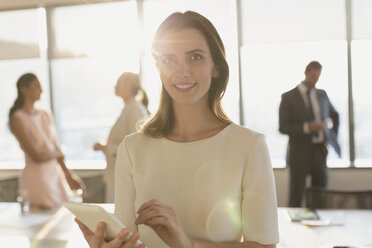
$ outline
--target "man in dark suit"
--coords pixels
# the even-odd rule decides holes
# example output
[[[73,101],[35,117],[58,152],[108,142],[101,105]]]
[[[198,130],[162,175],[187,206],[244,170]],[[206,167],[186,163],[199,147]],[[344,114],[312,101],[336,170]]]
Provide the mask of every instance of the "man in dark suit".
[[[316,61],[312,61],[307,66],[305,70],[305,79],[297,86],[293,89],[283,94],[279,109],[279,132],[289,135],[289,141],[287,151],[287,164],[290,170],[290,192],[289,207],[299,207],[301,206],[305,188],[306,177],[311,174],[311,182],[312,186],[326,187],[327,183],[327,166],[326,162],[328,153],[328,144],[331,144],[340,157],[341,152],[340,147],[337,141],[337,136],[339,125],[339,115],[331,103],[325,91],[315,87],[321,73],[322,67],[320,63]]]

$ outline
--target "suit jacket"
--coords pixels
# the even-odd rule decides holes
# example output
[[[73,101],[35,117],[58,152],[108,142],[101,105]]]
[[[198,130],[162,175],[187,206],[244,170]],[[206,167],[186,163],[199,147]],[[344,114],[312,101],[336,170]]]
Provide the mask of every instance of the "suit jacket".
[[[289,136],[289,140],[287,154],[287,163],[290,164],[299,164],[297,163],[305,164],[309,161],[312,142],[312,135],[304,132],[303,126],[305,121],[310,121],[310,117],[303,98],[297,86],[295,88],[283,94],[282,97],[279,109],[279,130],[280,132]],[[331,103],[325,91],[320,89],[316,89],[316,96],[317,96],[321,112],[321,120],[326,123],[332,120],[333,125],[326,125],[326,129],[324,131],[326,141],[333,147],[339,156],[341,155],[341,150],[337,141],[337,137],[339,125],[339,115],[338,113]]]

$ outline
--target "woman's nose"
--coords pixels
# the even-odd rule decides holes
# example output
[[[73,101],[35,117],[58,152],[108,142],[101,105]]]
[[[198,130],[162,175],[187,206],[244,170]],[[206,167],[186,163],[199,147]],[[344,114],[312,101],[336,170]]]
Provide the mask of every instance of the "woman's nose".
[[[184,61],[180,61],[176,64],[176,68],[175,70],[178,76],[185,77],[190,75],[190,66]]]

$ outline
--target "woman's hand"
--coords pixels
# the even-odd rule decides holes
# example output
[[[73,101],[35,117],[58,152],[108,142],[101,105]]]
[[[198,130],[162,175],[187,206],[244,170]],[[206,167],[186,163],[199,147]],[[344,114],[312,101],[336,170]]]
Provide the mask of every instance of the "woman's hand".
[[[105,152],[106,148],[106,146],[99,142],[98,142],[94,144],[93,149],[96,151],[101,151]]]
[[[103,222],[98,222],[95,232],[91,231],[87,226],[82,223],[79,219],[75,218],[75,221],[78,225],[83,234],[85,239],[91,248],[136,248],[136,243],[139,238],[139,233],[134,233],[129,238],[129,230],[126,228],[122,229],[116,237],[112,240],[107,243],[104,239],[104,233],[107,225]],[[137,247],[140,248],[146,248],[145,244],[142,244]]]
[[[65,175],[65,177],[72,191],[73,190],[82,190],[82,195],[83,197],[87,196],[86,186],[85,185],[82,179],[72,171],[68,169],[64,161],[64,156],[60,156],[62,157],[57,158],[57,160],[61,167]]]
[[[192,247],[192,241],[187,235],[182,227],[178,216],[174,209],[156,200],[152,200],[142,204],[142,205],[137,212],[138,217],[135,224],[144,224],[152,228],[163,241],[169,246],[173,248],[187,248]]]
[[[82,190],[82,195],[83,197],[87,196],[86,186],[85,185],[81,178],[74,173],[72,172],[71,171],[69,175],[66,175],[66,179],[72,191],[73,190]]]

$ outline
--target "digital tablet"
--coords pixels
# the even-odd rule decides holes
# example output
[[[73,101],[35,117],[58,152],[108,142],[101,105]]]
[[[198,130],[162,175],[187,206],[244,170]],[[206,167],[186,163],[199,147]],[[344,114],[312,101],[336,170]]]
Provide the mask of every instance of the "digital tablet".
[[[94,232],[98,223],[102,221],[106,223],[106,228],[104,236],[106,240],[111,240],[115,238],[122,228],[126,228],[125,225],[120,222],[115,216],[108,212],[103,208],[99,206],[91,204],[82,203],[64,202],[64,206],[70,211],[83,223],[91,230]],[[136,247],[143,243],[139,239],[136,244]],[[129,236],[128,234],[128,239],[132,235],[131,231]]]

